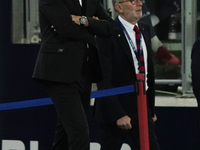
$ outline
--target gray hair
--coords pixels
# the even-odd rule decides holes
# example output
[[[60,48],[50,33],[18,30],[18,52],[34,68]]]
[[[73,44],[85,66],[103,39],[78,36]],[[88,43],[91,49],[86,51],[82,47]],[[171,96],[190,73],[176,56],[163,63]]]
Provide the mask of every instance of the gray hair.
[[[116,13],[118,13],[118,12],[115,8],[115,4],[121,2],[123,0],[112,0],[113,6]]]
[[[121,0],[112,0],[113,6],[117,3],[121,2]]]

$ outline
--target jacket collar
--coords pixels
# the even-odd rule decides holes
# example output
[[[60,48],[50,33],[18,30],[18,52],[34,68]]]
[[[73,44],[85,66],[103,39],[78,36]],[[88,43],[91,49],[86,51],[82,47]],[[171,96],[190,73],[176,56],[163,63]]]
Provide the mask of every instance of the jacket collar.
[[[115,25],[114,29],[115,31],[114,33],[116,38],[117,38],[120,48],[123,49],[127,56],[130,61],[130,62],[134,68],[134,64],[132,56],[129,45],[126,38],[121,24],[117,16],[115,20]],[[144,24],[140,21],[139,20],[138,25],[140,29],[140,31],[143,36],[145,43],[147,47],[147,52],[149,57],[149,52],[148,48],[149,48],[151,44],[147,42],[150,41],[145,38],[151,38],[147,33],[146,31],[145,33],[145,28]],[[147,58],[148,60],[148,57]]]
[[[121,49],[123,49],[127,56],[130,61],[130,62],[134,68],[134,64],[132,56],[129,45],[126,39],[123,29],[119,20],[118,17],[116,17],[115,22],[116,22],[115,25],[114,30],[115,30],[114,34],[115,32],[115,36],[117,39]]]

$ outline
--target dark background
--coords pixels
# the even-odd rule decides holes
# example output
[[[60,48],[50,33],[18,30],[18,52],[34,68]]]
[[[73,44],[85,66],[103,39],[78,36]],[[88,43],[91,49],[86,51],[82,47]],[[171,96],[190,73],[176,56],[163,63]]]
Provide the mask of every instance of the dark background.
[[[48,97],[42,85],[34,82],[31,78],[32,73],[39,48],[39,44],[11,44],[11,0],[1,0],[0,3],[0,103],[14,102]],[[29,147],[29,142],[34,140],[39,141],[39,150],[49,150],[52,144],[56,122],[56,115],[54,105],[47,105],[49,106],[44,106],[12,110],[0,111],[0,145],[2,140],[19,140],[23,142],[28,149]],[[162,150],[196,150],[197,139],[196,120],[196,108],[178,107],[157,107],[156,109],[158,120],[156,123],[156,132],[160,146]],[[97,141],[97,135],[98,129],[95,121],[92,115],[93,107],[90,107],[90,114],[88,118],[90,126],[91,140],[93,142]],[[130,142],[128,138],[126,142]]]

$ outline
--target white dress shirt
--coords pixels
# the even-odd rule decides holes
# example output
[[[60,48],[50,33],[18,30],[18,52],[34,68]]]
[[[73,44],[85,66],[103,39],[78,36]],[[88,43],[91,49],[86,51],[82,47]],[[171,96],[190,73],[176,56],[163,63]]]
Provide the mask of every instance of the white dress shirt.
[[[137,47],[136,44],[135,35],[135,31],[133,30],[135,25],[132,24],[123,19],[122,17],[118,16],[118,17],[120,21],[123,25],[128,33],[135,46],[136,47]],[[148,66],[147,61],[147,50],[145,42],[143,37],[141,33],[142,39],[142,45],[144,58],[145,70],[145,76],[146,86],[146,90],[148,89],[147,80],[147,76],[148,72],[147,67],[148,69],[147,64]],[[124,33],[126,37],[129,44],[129,45],[131,52],[134,64],[136,74],[140,73],[139,72],[139,68],[138,61],[136,57],[135,53],[130,43],[126,34]],[[137,23],[136,25],[139,27]]]
[[[80,5],[82,6],[82,0],[79,0]]]

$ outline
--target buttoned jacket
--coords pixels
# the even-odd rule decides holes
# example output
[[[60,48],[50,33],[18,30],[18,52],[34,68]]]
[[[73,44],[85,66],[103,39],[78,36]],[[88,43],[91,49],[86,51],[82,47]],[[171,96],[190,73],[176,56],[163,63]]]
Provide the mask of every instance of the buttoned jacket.
[[[136,80],[137,82],[134,64],[129,44],[125,36],[125,35],[122,27],[117,17],[115,21],[114,33],[112,37],[108,38],[98,38],[97,41],[99,49],[101,62],[102,62],[103,74],[103,79],[98,85],[99,90],[126,86],[130,85],[134,85],[134,92],[112,96],[96,99],[96,117],[99,122],[105,123],[109,123],[116,122],[120,118],[127,115],[132,119],[136,121],[138,108],[137,107],[137,96],[136,89],[137,91]],[[150,29],[148,25],[144,23],[139,21],[138,23],[140,30],[145,42],[147,49],[147,58],[148,78],[147,82],[149,87],[147,91],[147,95],[148,111],[150,115],[154,115],[155,92],[154,73],[154,67],[152,59],[151,39],[150,34]]]
[[[101,68],[99,60],[98,52],[96,46],[95,35],[102,37],[107,37],[111,36],[112,32],[112,20],[103,8],[99,0],[86,0],[86,4],[83,11],[79,4],[79,0],[39,0],[39,12],[41,32],[41,45],[36,62],[35,67],[33,74],[33,79],[36,79],[38,81],[48,81],[61,82],[68,83],[76,81],[79,77],[82,69],[83,59],[85,44],[88,43],[90,47],[91,52],[92,66],[92,76],[93,82],[99,81],[102,77]],[[71,15],[87,16],[89,22],[89,26],[85,27],[81,25],[76,24],[72,19]],[[91,18],[94,16],[99,18],[99,20]],[[54,29],[50,27],[53,25]],[[56,29],[56,31],[53,30]]]

